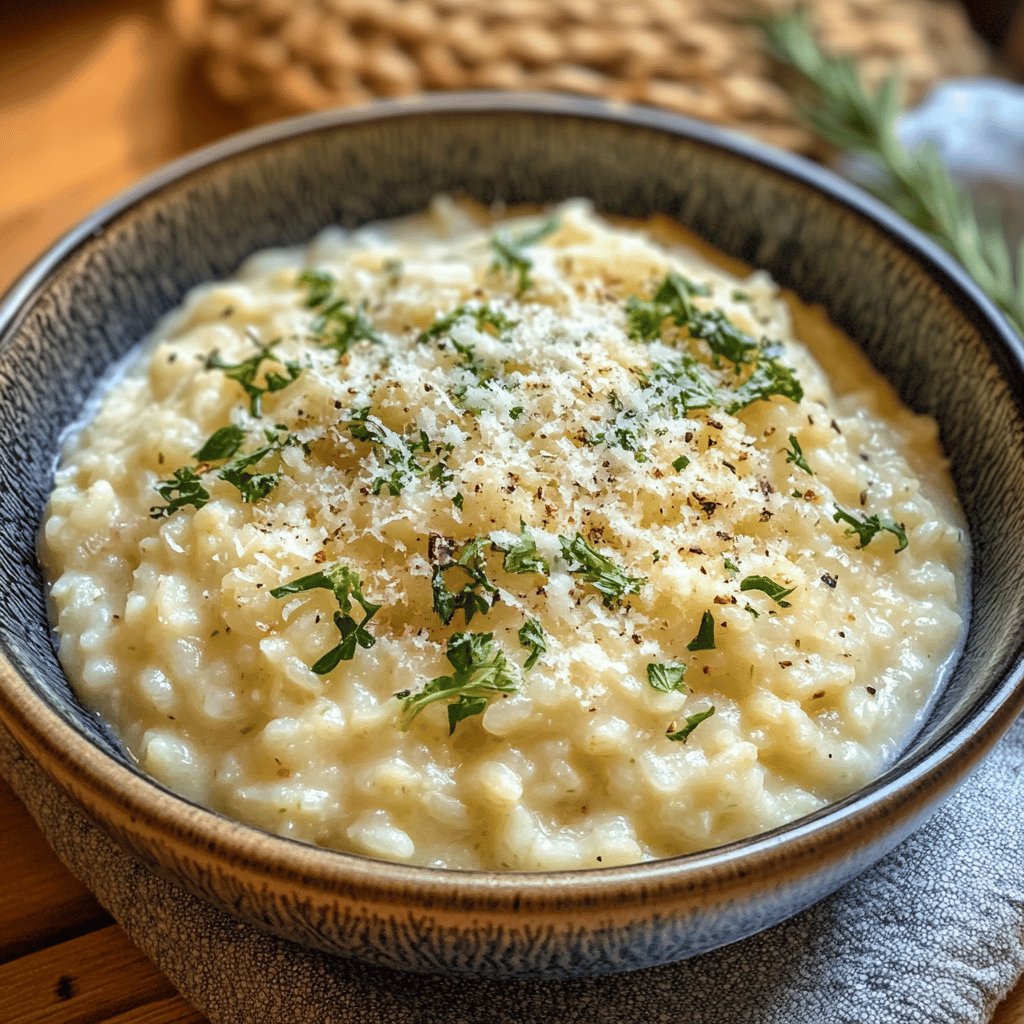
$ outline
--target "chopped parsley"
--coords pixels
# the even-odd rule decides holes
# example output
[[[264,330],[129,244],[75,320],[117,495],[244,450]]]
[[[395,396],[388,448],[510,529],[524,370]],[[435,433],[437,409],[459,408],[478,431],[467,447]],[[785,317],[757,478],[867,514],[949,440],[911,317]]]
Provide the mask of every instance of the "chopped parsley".
[[[507,341],[506,335],[518,324],[500,310],[487,305],[476,306],[460,305],[449,313],[437,318],[431,326],[418,335],[416,343],[423,344],[446,335],[457,322],[464,319],[472,318],[478,331],[490,328],[489,332]]]
[[[655,364],[650,373],[641,380],[647,394],[647,404],[652,408],[668,408],[674,416],[686,416],[691,410],[714,408],[721,402],[719,393],[703,366],[691,356],[683,355],[671,362]]]
[[[759,591],[765,593],[782,608],[790,607],[791,603],[783,599],[796,590],[795,587],[785,588],[767,576],[754,575],[744,578],[741,582],[740,591]]]
[[[538,553],[534,536],[527,531],[526,524],[520,521],[520,538],[510,544],[503,545],[492,540],[492,549],[504,553],[503,567],[505,571],[514,574],[537,573],[548,575],[549,567],[547,561]]]
[[[245,431],[240,427],[233,424],[220,428],[214,432],[193,456],[198,462],[210,462],[228,459],[236,453],[243,443],[245,438]]]
[[[710,611],[705,611],[702,616],[700,625],[696,635],[687,646],[691,652],[715,649],[715,621]]]
[[[547,650],[545,636],[538,619],[527,619],[518,632],[520,643],[531,651],[523,665],[524,670],[531,669],[541,654]]]
[[[677,274],[669,273],[649,301],[633,297],[626,301],[627,332],[631,338],[648,341],[660,338],[666,320],[687,331],[691,337],[703,341],[710,348],[712,365],[718,369],[723,359],[733,364],[737,374],[742,364],[753,363],[753,371],[739,387],[718,389],[707,377],[700,363],[688,356],[670,371],[656,366],[651,376],[657,391],[657,377],[672,379],[679,392],[666,403],[676,415],[685,415],[689,409],[717,407],[721,403],[731,415],[756,401],[779,395],[798,402],[803,398],[803,390],[793,371],[778,360],[778,346],[769,342],[758,342],[735,324],[720,309],[700,310],[693,303],[694,296],[708,296],[709,290]]]
[[[260,500],[270,494],[281,478],[281,473],[254,473],[249,470],[270,454],[277,453],[287,446],[298,443],[294,436],[287,433],[280,435],[271,430],[263,431],[268,443],[249,453],[237,454],[245,439],[245,431],[237,425],[229,425],[216,430],[193,455],[199,464],[194,467],[184,467],[175,471],[171,478],[157,483],[156,488],[168,505],[154,506],[150,511],[151,518],[165,518],[188,504],[198,509],[209,502],[210,494],[201,481],[202,475],[212,470],[210,463],[229,460],[216,470],[218,477],[237,488],[244,502],[251,503]]]
[[[562,556],[569,564],[569,572],[580,576],[602,595],[603,604],[608,607],[618,604],[629,594],[638,594],[641,587],[647,583],[646,577],[631,576],[589,545],[581,534],[577,533],[571,538],[559,536]]]
[[[496,375],[493,370],[478,359],[475,347],[471,345],[460,343],[454,339],[450,339],[452,346],[461,358],[456,365],[474,376],[480,385],[496,379]],[[458,400],[463,400],[468,387],[464,385],[452,391]]]
[[[713,408],[719,404],[719,392],[703,366],[690,356],[683,355],[669,362],[655,364],[649,373],[634,371],[641,386],[641,406],[649,412],[667,409],[676,417],[687,416],[692,409]],[[643,446],[646,436],[646,430],[637,413],[626,409],[616,393],[612,392],[609,397],[614,416],[606,430],[587,438],[588,443],[614,445],[633,454],[636,462],[647,462],[649,458]]]
[[[191,505],[197,510],[209,502],[210,495],[203,485],[200,477],[192,467],[183,467],[174,471],[171,478],[159,481],[154,486],[167,505],[161,506],[153,506],[150,510],[150,517],[156,519],[170,516],[181,508]]]
[[[250,468],[254,467],[269,455],[281,452],[286,447],[299,443],[293,435],[287,433],[280,435],[270,430],[265,430],[264,434],[268,443],[256,449],[252,452],[236,455],[240,442],[231,453],[234,457],[218,470],[218,476],[238,489],[244,502],[250,503],[260,500],[270,494],[280,481],[281,472],[267,473],[250,472]],[[195,457],[201,458],[206,446]],[[226,450],[227,444],[221,450]],[[285,429],[279,426],[279,430]]]
[[[690,465],[690,460],[687,456],[683,455],[672,461],[672,466],[677,472],[681,472]]]
[[[511,408],[509,412],[510,419],[514,421],[518,420],[522,415],[524,411],[523,406],[516,406]]]
[[[538,226],[515,237],[503,231],[499,231],[491,238],[491,247],[494,254],[493,267],[517,277],[517,295],[521,295],[531,287],[532,281],[530,274],[533,264],[532,259],[526,254],[525,249],[538,243],[556,231],[560,225],[558,218],[550,218]]]
[[[670,319],[675,326],[687,329],[691,336],[705,342],[711,350],[714,365],[718,366],[722,357],[737,366],[748,361],[750,355],[758,350],[758,343],[730,320],[718,308],[707,311],[698,309],[693,301],[696,296],[707,297],[710,293],[708,286],[695,284],[678,273],[669,272],[649,301],[630,296],[626,303],[627,331],[630,337],[640,340],[653,341],[660,337],[664,322]]]
[[[723,564],[725,569],[730,572],[735,574],[739,571],[739,567],[727,556],[723,554]]]
[[[312,269],[301,272],[296,282],[307,289],[305,304],[308,308],[316,309],[325,305],[332,299],[336,280],[330,273],[321,270]]]
[[[686,324],[692,336],[704,341],[711,349],[713,365],[718,366],[723,357],[737,367],[748,361],[752,353],[759,351],[759,344],[730,320],[718,308],[705,312],[696,313]]]
[[[349,300],[336,291],[337,281],[333,276],[323,271],[311,270],[298,275],[298,283],[307,287],[306,306],[317,311],[319,315],[312,323],[311,328],[314,337],[323,348],[334,350],[340,360],[358,341],[366,341],[376,344],[382,344],[382,339],[366,316],[364,308],[350,308]]]
[[[452,674],[430,680],[418,693],[400,695],[402,706],[401,728],[408,729],[414,719],[430,704],[447,700],[449,735],[453,734],[458,723],[469,717],[481,714],[485,711],[490,698],[497,694],[516,692],[519,681],[513,667],[494,643],[492,633],[462,633],[452,635],[448,642],[446,655],[454,670]]]
[[[649,457],[643,447],[642,433],[645,439],[644,428],[639,424],[634,422],[635,413],[626,413],[623,418],[629,425],[618,425],[599,433],[587,436],[585,440],[590,445],[606,444],[618,447],[632,454],[636,462],[643,463],[648,461]]]
[[[365,627],[381,606],[366,600],[362,592],[360,576],[356,570],[340,563],[333,566],[302,577],[271,590],[271,596],[278,599],[293,594],[322,588],[333,594],[340,608],[332,617],[341,637],[339,643],[323,655],[310,667],[315,674],[322,675],[329,673],[343,660],[352,660],[358,646],[367,650],[375,644],[375,638]],[[361,607],[362,617],[358,623],[350,613],[353,600]]]
[[[689,715],[681,728],[676,728],[676,723],[672,723],[666,732],[666,736],[668,740],[686,742],[691,733],[704,721],[714,715],[715,707],[711,706],[704,711]]]
[[[649,685],[655,689],[664,692],[673,692],[686,693],[686,687],[684,681],[687,665],[680,663],[649,663],[646,668]]]
[[[440,446],[435,450],[438,460],[428,471],[419,456],[431,454],[431,441],[424,431],[414,429],[405,435],[399,434],[384,425],[379,418],[370,414],[369,406],[355,411],[345,425],[354,440],[369,442],[373,446],[378,458],[390,471],[375,477],[370,485],[373,495],[379,495],[384,488],[392,497],[400,494],[408,483],[418,474],[428,472],[429,478],[443,486],[452,481],[453,476],[440,457],[446,446]]]
[[[669,272],[648,302],[632,296],[626,301],[627,330],[630,337],[640,340],[651,341],[659,337],[665,320],[670,318],[678,326],[687,326],[698,313],[692,301],[695,296],[708,296],[710,292],[707,286],[697,284],[677,273]]]
[[[805,458],[798,440],[793,434],[789,434],[788,437],[790,448],[785,450],[787,463],[795,464],[799,468],[810,475],[814,475],[813,471],[810,467]]]
[[[858,549],[866,547],[880,532],[889,532],[899,541],[894,553],[902,552],[908,545],[908,539],[904,524],[898,523],[891,519],[879,517],[877,514],[858,519],[854,514],[836,506],[833,516],[833,521],[847,523],[849,528],[844,532],[848,535],[855,535],[859,537]]]
[[[431,584],[433,596],[433,607],[444,625],[448,625],[457,610],[462,609],[467,626],[476,613],[486,614],[492,605],[489,595],[496,593],[496,587],[488,580],[483,549],[488,539],[483,537],[468,541],[455,555],[448,540],[436,534],[431,536],[428,548],[429,559],[433,565]],[[452,590],[448,585],[446,575],[453,572],[465,579],[460,589]]]
[[[799,403],[803,398],[803,388],[792,369],[779,361],[775,356],[762,349],[762,355],[750,376],[734,390],[731,401],[724,407],[727,413],[734,414],[756,401],[766,400],[775,395],[787,398],[795,403]]]
[[[439,461],[428,469],[428,478],[443,487],[454,480],[454,475],[446,463],[442,461]],[[427,449],[429,451],[429,442]],[[423,440],[421,435],[420,441]]]
[[[262,399],[265,394],[280,391],[296,380],[302,372],[302,368],[298,363],[281,360],[273,351],[280,339],[265,345],[259,345],[256,353],[251,357],[236,364],[230,364],[222,361],[216,349],[206,359],[205,369],[221,370],[226,377],[237,382],[249,398],[249,412],[254,417],[262,416]],[[263,373],[263,384],[257,383],[263,362],[284,366],[285,374],[269,370]]]

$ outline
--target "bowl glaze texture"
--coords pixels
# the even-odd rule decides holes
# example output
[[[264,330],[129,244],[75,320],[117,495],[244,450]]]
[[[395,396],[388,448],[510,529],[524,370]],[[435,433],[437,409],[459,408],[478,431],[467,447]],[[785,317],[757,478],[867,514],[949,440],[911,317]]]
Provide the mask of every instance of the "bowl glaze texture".
[[[401,969],[568,977],[650,966],[692,955],[765,928],[828,894],[890,850],[924,820],[991,748],[1021,708],[1024,529],[1023,356],[1020,340],[950,258],[887,210],[830,174],[801,160],[677,117],[560,97],[480,94],[404,102],[292,120],[231,139],[170,166],[100,211],[55,246],[12,290],[0,311],[0,576],[0,718],[31,757],[116,840],[164,876],[246,921],[303,944]],[[604,212],[636,216],[663,212],[825,309],[864,349],[912,408],[936,416],[973,537],[973,618],[962,658],[920,732],[894,765],[872,784],[822,811],[769,833],[713,850],[630,867],[547,873],[454,872],[386,863],[302,845],[226,819],[180,798],[142,774],[100,722],[78,704],[55,658],[34,544],[61,437],[102,375],[197,283],[227,276],[255,249],[300,243],[330,223],[347,225],[414,212],[445,190],[481,200],[542,203],[585,194]]]

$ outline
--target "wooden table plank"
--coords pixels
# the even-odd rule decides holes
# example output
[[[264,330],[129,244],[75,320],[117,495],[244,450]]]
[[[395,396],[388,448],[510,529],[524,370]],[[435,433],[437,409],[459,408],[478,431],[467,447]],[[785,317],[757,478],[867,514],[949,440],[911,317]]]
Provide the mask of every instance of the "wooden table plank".
[[[102,1024],[206,1024],[206,1018],[197,1011],[189,1007],[179,997],[156,1001],[104,1020]]]
[[[168,159],[243,126],[239,118],[205,94],[163,18],[163,0],[37,0],[22,4],[0,2],[0,137],[3,141],[3,189],[0,193],[0,289],[55,238],[104,199]],[[0,908],[0,960],[0,1014],[6,1024],[86,1024],[201,1024],[203,1017],[174,994],[169,982],[144,958],[49,851],[33,822],[5,787],[0,786],[0,867],[7,882]],[[1024,1024],[1024,981],[996,1013],[992,1024]]]
[[[0,903],[0,963],[112,923],[111,918],[101,909],[92,896],[64,867],[49,847],[28,813],[7,786],[0,779],[0,852],[5,880],[3,899]]]
[[[6,1024],[90,1024],[108,1019],[153,1002],[175,997],[174,987],[127,938],[118,926],[111,926],[47,948],[0,966],[0,983]]]

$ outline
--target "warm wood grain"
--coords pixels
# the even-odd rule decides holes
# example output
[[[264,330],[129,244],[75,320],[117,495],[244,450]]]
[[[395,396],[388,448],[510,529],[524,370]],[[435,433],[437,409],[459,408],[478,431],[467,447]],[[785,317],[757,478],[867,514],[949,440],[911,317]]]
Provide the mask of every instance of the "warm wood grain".
[[[36,0],[19,4],[0,0],[0,146],[3,187],[0,191],[0,288],[5,287],[34,256],[99,202],[168,159],[242,126],[239,119],[207,98],[195,84],[186,57],[165,24],[159,0]],[[174,994],[169,982],[149,963],[51,853],[31,819],[7,788],[0,783],[0,868],[4,880],[0,900],[0,1016],[5,1024],[201,1024],[204,1018]],[[1024,982],[995,1014],[993,1024],[1024,1024]]]
[[[0,194],[0,288],[5,285],[55,238],[103,200],[165,161],[241,127],[241,119],[208,96],[197,83],[194,71],[166,21],[162,0],[89,0],[34,0],[30,3],[0,2],[0,145],[3,188]]]
[[[74,1024],[106,1020],[144,1004],[173,997],[176,993],[171,984],[128,940],[115,924],[74,939],[54,945],[0,966],[0,987],[8,1024]]]
[[[113,1017],[105,1019],[104,1024],[206,1024],[206,1017],[185,1005],[179,997],[173,997],[165,1000],[159,1000],[131,1010]]]
[[[92,896],[63,866],[50,849],[32,820],[7,786],[0,782],[0,854],[3,858],[4,896],[0,904],[0,963],[33,952],[41,947],[110,924],[112,920],[98,906]]]

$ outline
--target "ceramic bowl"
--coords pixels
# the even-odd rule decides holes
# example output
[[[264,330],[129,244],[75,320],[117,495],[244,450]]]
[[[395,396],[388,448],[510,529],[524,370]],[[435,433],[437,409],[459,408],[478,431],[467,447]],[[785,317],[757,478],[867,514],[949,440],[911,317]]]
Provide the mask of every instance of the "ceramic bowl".
[[[738,939],[796,912],[838,888],[913,831],[979,762],[1021,708],[1024,534],[1021,342],[960,269],[935,246],[861,192],[802,160],[677,117],[571,98],[486,95],[436,98],[292,120],[228,140],[171,166],[101,210],[54,247],[11,291],[0,316],[0,717],[27,753],[113,837],[158,872],[234,915],[299,943],[402,969],[566,977],[609,972],[668,962]],[[230,275],[253,250],[302,242],[324,227],[411,213],[445,190],[489,201],[543,203],[583,194],[605,212],[639,216],[662,211],[817,304],[858,341],[911,407],[937,417],[973,538],[973,608],[970,630],[960,662],[916,739],[881,778],[840,802],[782,828],[713,850],[629,867],[546,873],[455,872],[385,863],[299,844],[226,819],[171,793],[139,771],[109,732],[77,702],[54,656],[34,544],[61,433],[79,414],[96,381],[195,284]]]

